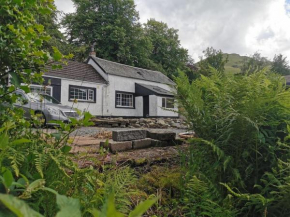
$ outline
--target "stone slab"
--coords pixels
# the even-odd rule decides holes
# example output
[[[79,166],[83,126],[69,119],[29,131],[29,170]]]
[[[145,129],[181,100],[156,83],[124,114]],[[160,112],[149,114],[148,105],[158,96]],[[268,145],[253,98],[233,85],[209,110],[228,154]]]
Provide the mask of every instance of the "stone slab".
[[[152,140],[147,138],[146,139],[136,140],[135,139],[132,143],[133,145],[133,149],[143,149],[147,148],[152,147]]]
[[[126,131],[113,131],[112,133],[112,137],[114,141],[130,141],[134,140],[145,139],[147,135],[147,131],[143,130],[128,130]]]
[[[164,141],[152,139],[151,142],[152,146],[155,147],[164,147],[169,146],[169,142],[168,141]]]
[[[100,147],[102,147],[106,149],[109,149],[110,152],[115,153],[120,152],[127,151],[132,149],[132,141],[130,141],[116,142],[113,141],[106,144],[106,142],[100,142]]]
[[[166,141],[156,140],[152,139],[152,146],[155,147],[164,147],[171,146],[182,145],[183,143],[183,141],[179,139],[170,140]]]
[[[177,133],[171,132],[160,132],[148,131],[147,133],[147,137],[152,139],[157,140],[166,141],[175,140],[176,134]]]

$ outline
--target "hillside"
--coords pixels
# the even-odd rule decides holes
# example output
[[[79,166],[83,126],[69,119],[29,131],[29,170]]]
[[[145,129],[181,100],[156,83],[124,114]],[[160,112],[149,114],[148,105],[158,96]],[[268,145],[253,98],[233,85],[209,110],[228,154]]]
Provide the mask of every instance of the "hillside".
[[[230,72],[239,73],[240,71],[240,69],[243,64],[243,62],[249,59],[249,57],[245,56],[241,56],[238,54],[232,53],[234,54],[224,54],[224,56],[228,55],[228,61],[225,66],[225,70],[226,72]]]

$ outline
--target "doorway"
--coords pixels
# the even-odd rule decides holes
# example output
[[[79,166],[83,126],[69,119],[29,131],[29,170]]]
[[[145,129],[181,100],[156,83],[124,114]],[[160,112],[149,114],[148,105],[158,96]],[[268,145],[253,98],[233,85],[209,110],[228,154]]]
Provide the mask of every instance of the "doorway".
[[[143,117],[149,117],[149,96],[143,96]]]

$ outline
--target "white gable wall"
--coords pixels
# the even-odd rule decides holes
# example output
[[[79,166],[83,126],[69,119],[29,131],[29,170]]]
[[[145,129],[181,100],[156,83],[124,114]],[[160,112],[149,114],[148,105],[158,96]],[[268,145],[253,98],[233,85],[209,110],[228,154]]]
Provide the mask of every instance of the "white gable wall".
[[[115,108],[115,91],[121,91],[135,93],[135,83],[137,83],[157,86],[167,90],[172,91],[171,87],[165,84],[131,78],[117,76],[108,74],[108,79],[109,83],[104,92],[104,116],[128,116],[143,117],[143,97],[135,97],[135,109],[125,108]],[[167,111],[161,108],[162,104],[162,97],[156,96],[149,96],[149,104],[150,102],[149,111],[149,116],[163,116],[178,117],[178,114],[172,111]]]

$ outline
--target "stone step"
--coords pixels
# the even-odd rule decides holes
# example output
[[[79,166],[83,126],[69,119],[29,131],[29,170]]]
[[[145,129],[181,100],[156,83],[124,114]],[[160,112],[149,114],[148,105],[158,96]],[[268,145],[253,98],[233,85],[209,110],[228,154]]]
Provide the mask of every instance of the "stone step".
[[[106,149],[110,149],[108,150],[112,153],[115,153],[127,151],[132,149],[132,141],[114,142],[116,141],[110,141],[106,142],[100,142],[100,147],[102,147]]]
[[[128,130],[124,131],[113,131],[112,134],[113,141],[130,141],[134,140],[145,139],[147,136],[147,131],[143,130]]]

